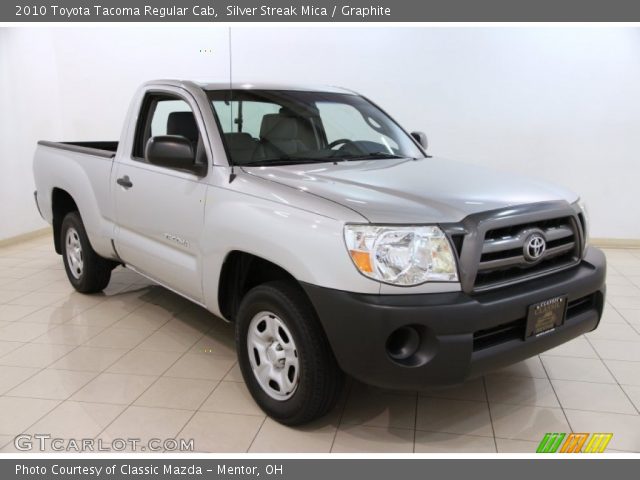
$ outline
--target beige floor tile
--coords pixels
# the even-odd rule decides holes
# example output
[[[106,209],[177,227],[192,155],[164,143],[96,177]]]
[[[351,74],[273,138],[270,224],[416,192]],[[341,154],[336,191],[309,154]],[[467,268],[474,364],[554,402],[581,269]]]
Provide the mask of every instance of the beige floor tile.
[[[489,437],[464,435],[434,432],[417,431],[415,438],[415,453],[496,453],[496,447],[494,439]]]
[[[551,383],[548,379],[521,377],[498,375],[489,375],[486,380],[489,403],[506,403],[511,404],[550,407],[560,407],[553,389]]]
[[[337,421],[331,421],[323,418],[304,426],[296,427],[289,427],[267,418],[255,438],[249,451],[253,453],[330,453],[337,428]]]
[[[48,366],[75,348],[75,347],[67,345],[55,345],[27,343],[5,355],[0,358],[0,365],[18,366],[35,367],[39,367],[43,368]]]
[[[225,356],[236,359],[235,342],[232,335],[227,331],[215,329],[205,335],[190,348],[190,353],[211,353],[220,356]]]
[[[130,406],[105,429],[99,436],[106,442],[110,442],[117,438],[138,438],[144,442],[152,438],[165,439],[175,438],[179,432],[193,415],[193,411],[185,410],[145,407],[139,406]]]
[[[24,296],[29,293],[22,291],[7,290],[3,288],[0,288],[0,304],[6,304],[12,302],[20,297]],[[15,305],[20,305],[19,303]],[[36,304],[32,306],[37,306]],[[27,306],[29,305],[24,305]]]
[[[137,398],[158,378],[153,376],[130,375],[107,373],[102,373],[86,385],[71,397],[71,400],[100,403],[123,404],[130,404]]]
[[[98,307],[90,308],[80,312],[74,312],[74,316],[66,323],[68,324],[81,325],[107,327],[111,326],[118,322],[117,316],[111,313],[108,308],[98,308],[100,305]]]
[[[14,342],[0,341],[0,357],[4,356],[10,352],[15,350],[21,346],[25,345],[25,343],[23,342]]]
[[[107,297],[103,294],[94,294],[90,295],[73,292],[61,300],[52,304],[52,306],[62,308],[71,311],[76,315],[86,310],[104,302]]]
[[[495,440],[497,444],[498,453],[535,453],[538,447],[539,442],[519,440],[510,439],[496,438]]]
[[[126,348],[130,349],[134,347],[144,340],[149,335],[148,331],[143,330],[115,328],[113,326],[106,329],[86,342],[86,345],[90,346],[114,348]]]
[[[607,340],[628,341],[640,343],[640,336],[633,327],[627,324],[621,324],[602,324],[594,331],[588,334],[587,337],[591,340]]]
[[[55,280],[38,289],[37,292],[54,293],[60,293],[69,294],[75,291],[73,287],[66,278],[60,278],[59,280]],[[61,277],[63,276],[62,272],[59,273],[55,272]]]
[[[118,320],[114,326],[117,328],[131,328],[141,330],[146,330],[150,333],[156,330],[168,322],[173,313],[159,306],[150,304],[144,304]]]
[[[61,358],[50,366],[50,368],[68,370],[94,372],[102,372],[114,363],[125,354],[129,351],[126,349],[120,349],[80,346]]]
[[[0,366],[0,396],[15,387],[35,374],[41,369],[37,368],[25,367],[5,366]]]
[[[617,309],[640,309],[640,297],[630,296],[621,296],[607,295],[607,301],[610,302],[613,307]]]
[[[13,291],[29,293],[38,291],[42,288],[52,283],[52,280],[42,275],[43,272],[40,272],[35,275],[22,279],[12,281],[11,283],[5,284],[2,288],[5,290],[13,290]]]
[[[605,364],[613,374],[616,380],[621,384],[640,386],[640,362],[634,362],[614,360],[605,360]]]
[[[630,414],[637,414],[636,410],[619,385],[613,384],[599,384],[587,382],[579,382],[560,380],[553,380],[554,388],[562,405],[566,409],[570,409],[617,413]]]
[[[384,427],[408,428],[413,429],[415,425],[416,411],[416,395],[399,395],[394,393],[382,391],[368,391],[361,388],[352,390],[347,401],[341,422],[343,424],[349,424]]]
[[[249,448],[264,421],[264,417],[249,415],[243,415],[207,412],[197,412],[180,433],[179,438],[194,439],[195,451],[217,453],[233,452],[235,453],[246,452]]]
[[[245,384],[238,382],[220,382],[213,392],[202,405],[201,410],[206,411],[222,413],[230,413],[248,415],[256,415],[260,416],[264,415],[263,411],[260,409],[251,396]]]
[[[66,299],[67,295],[66,294],[56,293],[34,292],[12,299],[10,303],[15,305],[34,306],[43,306],[41,307],[49,306],[57,302],[60,302]]]
[[[455,399],[460,400],[465,400],[486,401],[486,395],[483,378],[478,378],[476,379],[468,380],[461,385],[443,388],[426,390],[419,392],[420,396]]]
[[[550,356],[543,356],[542,360],[550,379],[584,381],[599,383],[615,383],[615,380],[600,359],[593,359]]]
[[[58,405],[59,401],[54,400],[8,397],[0,397],[0,434],[9,435],[15,435],[23,432],[30,426]]]
[[[104,330],[104,327],[98,326],[74,325],[65,325],[67,324],[57,326],[31,341],[34,343],[71,345],[81,345]]]
[[[542,356],[550,355],[555,356],[573,357],[582,358],[598,358],[598,356],[588,341],[582,336],[580,336],[568,342],[543,353]]]
[[[228,373],[232,366],[236,363],[235,358],[232,358],[210,354],[197,354],[187,353],[178,360],[164,375],[172,377],[201,379],[212,380],[221,380]]]
[[[606,360],[614,360],[633,361],[640,362],[640,343],[634,342],[611,340],[605,340],[595,339],[590,341],[600,357]]]
[[[488,406],[486,402],[467,401],[446,399],[426,398],[419,398],[416,428],[421,430],[460,434],[467,434],[485,436],[493,436]]]
[[[624,324],[627,322],[619,312],[607,303],[605,306],[601,320],[600,324]]]
[[[25,278],[32,275],[36,274],[41,270],[33,268],[9,267],[0,269],[0,278],[19,279]]]
[[[20,319],[40,309],[42,307],[32,306],[10,305],[0,305],[0,321],[12,322]]]
[[[192,410],[197,410],[214,389],[217,382],[208,380],[188,379],[165,377],[161,377],[152,385],[136,400],[135,405],[153,407],[159,407]]]
[[[183,353],[190,349],[204,334],[196,330],[172,328],[168,325],[165,326],[154,332],[145,340],[140,344],[139,348],[151,350],[170,351]]]
[[[45,433],[58,438],[71,438],[78,439],[95,437],[117,417],[126,407],[121,405],[69,401],[65,401],[58,406],[35,424],[28,429],[30,433]]]
[[[12,435],[0,435],[0,452],[3,452],[3,447],[4,447],[11,444],[11,443],[15,437]]]
[[[411,453],[413,450],[414,431],[410,429],[384,428],[357,425],[342,425],[337,432],[331,452],[350,453]]]
[[[40,336],[50,329],[54,328],[54,325],[41,324],[31,323],[13,322],[0,329],[0,340],[4,341],[25,342],[31,341]]]
[[[239,365],[237,362],[229,371],[223,379],[225,381],[229,381],[240,382],[244,383],[244,379]]]
[[[25,323],[31,323],[52,324],[55,326],[67,323],[76,313],[71,309],[63,307],[54,307],[51,306],[47,307],[29,307],[32,308],[38,308],[38,310],[26,316],[17,321]]]
[[[640,385],[622,385],[621,387],[624,391],[628,397],[633,403],[637,411],[640,412]]]
[[[181,355],[176,352],[168,352],[143,350],[138,347],[126,354],[110,367],[106,371],[116,373],[147,375],[162,375]]]
[[[640,325],[640,309],[620,309],[619,313],[628,322],[633,325]]]
[[[9,396],[52,399],[62,400],[66,399],[85,385],[97,375],[92,372],[77,372],[65,370],[60,370],[46,369],[28,379],[10,391],[5,395]]]
[[[593,412],[566,409],[565,412],[574,431],[579,432],[612,432],[613,436],[607,448],[636,452],[640,452],[640,415],[625,415],[613,413]]]
[[[497,437],[509,439],[514,439],[534,441],[540,441],[546,432],[569,432],[570,428],[561,409],[557,408],[491,403],[491,414],[496,438]]]
[[[490,373],[497,375],[502,375],[517,376],[537,378],[548,378],[539,356],[536,356],[495,371]]]

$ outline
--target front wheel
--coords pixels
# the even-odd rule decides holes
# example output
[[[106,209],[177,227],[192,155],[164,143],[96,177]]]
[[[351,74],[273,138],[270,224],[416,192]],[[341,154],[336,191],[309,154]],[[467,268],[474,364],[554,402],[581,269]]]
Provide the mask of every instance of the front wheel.
[[[64,218],[61,225],[60,238],[63,260],[68,279],[74,288],[81,293],[95,293],[103,290],[109,282],[114,263],[99,256],[93,249],[89,241],[82,221],[78,212],[70,212]]]
[[[240,304],[236,321],[236,342],[240,367],[245,381],[254,399],[267,414],[279,422],[288,425],[300,425],[325,415],[335,404],[341,389],[343,375],[336,362],[325,335],[308,300],[302,291],[294,285],[278,281],[257,286],[247,293]]]

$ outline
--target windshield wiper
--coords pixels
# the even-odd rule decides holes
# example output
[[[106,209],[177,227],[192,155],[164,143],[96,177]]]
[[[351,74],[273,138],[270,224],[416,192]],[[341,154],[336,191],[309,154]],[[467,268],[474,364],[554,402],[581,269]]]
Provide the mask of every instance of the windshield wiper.
[[[272,159],[256,160],[248,162],[239,163],[236,165],[241,167],[248,166],[279,166],[295,164],[316,163],[324,163],[335,162],[335,159],[325,158],[307,158],[303,157],[299,158],[293,157],[282,157],[284,158]]]
[[[393,154],[386,152],[375,152],[363,154],[351,155],[346,155],[335,157],[334,158],[338,160],[353,161],[361,160],[378,159],[397,159],[410,158],[405,156]]]

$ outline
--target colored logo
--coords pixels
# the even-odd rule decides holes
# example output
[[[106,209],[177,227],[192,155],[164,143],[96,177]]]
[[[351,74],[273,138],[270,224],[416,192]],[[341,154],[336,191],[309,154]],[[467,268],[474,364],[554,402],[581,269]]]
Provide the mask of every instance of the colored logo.
[[[546,433],[538,447],[535,453],[603,453],[610,441],[613,435],[612,433],[595,433],[591,434],[587,433]]]

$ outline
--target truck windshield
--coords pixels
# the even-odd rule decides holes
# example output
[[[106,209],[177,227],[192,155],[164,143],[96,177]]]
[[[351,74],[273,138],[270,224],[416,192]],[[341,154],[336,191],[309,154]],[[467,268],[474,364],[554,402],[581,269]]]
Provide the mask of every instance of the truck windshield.
[[[213,90],[207,92],[218,120],[227,151],[234,165],[277,165],[298,163],[395,158],[421,158],[425,156],[411,138],[388,116],[378,108],[360,96],[348,94],[303,91],[265,90]]]

